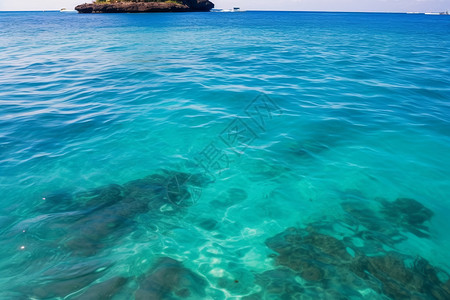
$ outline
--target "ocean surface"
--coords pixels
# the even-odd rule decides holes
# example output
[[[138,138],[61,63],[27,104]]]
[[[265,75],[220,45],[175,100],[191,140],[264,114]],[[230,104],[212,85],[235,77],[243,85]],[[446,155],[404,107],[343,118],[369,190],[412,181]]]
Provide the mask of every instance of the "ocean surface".
[[[56,12],[0,12],[0,299],[413,299],[450,299],[450,17],[395,14],[272,12],[84,15]]]

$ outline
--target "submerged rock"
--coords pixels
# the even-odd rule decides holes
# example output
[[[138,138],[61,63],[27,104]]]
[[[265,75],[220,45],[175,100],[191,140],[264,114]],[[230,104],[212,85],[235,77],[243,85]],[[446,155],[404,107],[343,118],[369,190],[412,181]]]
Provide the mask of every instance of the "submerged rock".
[[[48,247],[52,249],[69,250],[72,254],[87,256],[94,255],[105,248],[114,246],[120,238],[134,230],[135,220],[138,215],[147,213],[151,215],[152,222],[158,223],[163,221],[164,217],[178,215],[186,212],[187,207],[194,204],[198,199],[193,200],[195,188],[199,189],[207,183],[202,176],[186,173],[162,170],[145,178],[131,181],[123,185],[113,184],[77,193],[51,193],[46,206],[55,203],[55,212],[50,212],[44,207],[45,214],[38,208],[39,215],[17,224],[6,233],[9,238],[20,234],[24,238],[28,237],[26,244],[30,244],[30,238],[42,247]]]
[[[440,300],[446,299],[450,299],[450,294],[445,289],[444,283],[440,281],[437,275],[437,270],[428,263],[425,259],[421,258],[417,259],[412,267],[407,267],[404,261],[404,257],[390,251],[387,255],[371,257],[367,256],[358,258],[351,266],[351,270],[360,277],[365,279],[370,280],[374,277],[382,284],[382,289],[385,294],[393,299],[436,299]]]
[[[207,0],[181,0],[177,1],[127,1],[107,2],[109,3],[101,2],[79,5],[74,8],[80,13],[137,13],[160,12],[206,12],[214,8],[214,4]]]
[[[94,284],[110,265],[84,258],[81,264],[79,256],[93,256],[108,247],[112,248],[119,244],[122,238],[133,231],[136,217],[141,214],[149,213],[148,218],[156,224],[170,224],[169,214],[176,215],[184,213],[192,195],[186,186],[205,185],[202,177],[185,173],[169,171],[161,171],[150,176],[121,185],[113,184],[79,193],[50,193],[49,202],[58,205],[56,212],[42,214],[39,210],[37,215],[16,224],[6,231],[4,243],[14,242],[24,246],[14,250],[11,255],[17,254],[18,249],[23,255],[23,262],[15,258],[11,261],[21,269],[19,273],[35,271],[38,279],[28,280],[26,287],[20,282],[13,291],[25,299],[49,299],[75,297],[74,299],[111,299],[127,282],[126,278],[116,277]],[[179,262],[164,258],[152,269],[148,280],[142,281],[141,290],[137,295],[155,295],[155,297],[172,294],[180,296],[203,295],[205,283],[202,278],[182,266]],[[168,191],[175,186],[170,182],[174,177],[184,181],[177,195],[184,202],[175,202],[168,198]],[[52,265],[59,259],[64,259],[63,263]]]
[[[12,224],[14,223],[15,219],[14,217],[10,216],[0,216],[0,233],[6,229]]]
[[[196,203],[201,193],[201,189],[206,183],[205,179],[201,175],[184,173],[182,172],[173,172],[163,171],[162,174],[154,174],[143,179],[135,180],[125,184],[127,198],[135,199],[149,203],[149,210],[158,210],[165,205],[172,205],[174,210],[190,206]]]
[[[131,232],[134,221],[131,219],[134,215],[134,211],[129,206],[121,204],[117,204],[115,205],[85,216],[74,223],[70,226],[70,230],[74,234],[64,242],[65,247],[70,250],[73,254],[80,255],[93,255],[106,246],[112,246],[121,236]]]
[[[67,211],[70,207],[75,209],[77,204],[73,202],[73,196],[71,192],[65,191],[56,191],[51,193],[45,194],[42,198],[42,203],[36,207],[36,211],[47,213],[52,213],[56,212]]]
[[[279,269],[271,270],[267,271],[261,274],[256,275],[256,281],[260,286],[265,287],[263,291],[259,293],[244,297],[243,300],[275,299],[301,299],[301,296],[305,289],[302,286],[296,279],[297,274],[291,270],[287,268],[277,268]]]
[[[119,202],[123,196],[122,187],[116,184],[113,184],[85,191],[76,193],[65,191],[58,191],[47,194],[45,194],[40,205],[38,205],[35,211],[48,214],[62,212],[92,210]]]
[[[428,227],[426,224],[432,217],[434,213],[416,200],[407,198],[399,198],[393,202],[383,201],[383,207],[381,211],[386,217],[390,222],[394,223],[403,228],[409,231],[419,237],[429,237],[428,231],[429,231]]]
[[[230,188],[225,192],[221,193],[218,197],[218,198],[212,201],[211,204],[212,205],[219,208],[227,208],[242,202],[247,199],[248,195],[247,195],[246,191],[238,188]]]
[[[190,174],[178,172],[169,175],[165,183],[165,191],[167,199],[171,204],[176,206],[180,208],[191,206],[195,204],[199,199],[201,195],[201,189],[204,185],[205,187],[206,179],[204,176],[196,174]]]
[[[295,152],[298,156],[303,157],[315,158],[320,155],[325,151],[330,150],[330,146],[329,148],[326,144],[321,143],[320,141],[308,140],[307,141],[303,141],[299,146],[299,148],[295,150]]]
[[[112,205],[117,203],[121,201],[124,197],[124,191],[123,187],[117,184],[113,184],[93,189],[89,191],[76,194],[75,198],[76,198],[77,202],[84,207],[93,209],[95,208],[99,208]]]
[[[156,223],[164,215],[181,212],[190,203],[191,195],[186,186],[204,185],[201,177],[185,173],[164,171],[151,175],[145,178],[131,181],[122,185],[110,185],[77,195],[78,201],[88,207],[84,214],[75,221],[71,221],[69,230],[74,236],[67,237],[64,242],[65,247],[71,250],[74,254],[83,255],[93,255],[107,246],[112,246],[121,237],[131,232],[135,223],[134,218],[138,215],[151,212]],[[174,203],[175,196],[169,197],[169,190],[174,188],[172,182],[173,178],[177,178],[178,182],[184,182],[178,189],[177,198],[180,202]]]
[[[26,295],[33,299],[46,299],[60,297],[65,297],[82,289],[101,277],[106,270],[111,266],[110,264],[100,263],[96,260],[91,262],[79,263],[74,265],[67,263],[61,264],[49,269],[41,274],[41,279],[37,282],[28,283],[27,286],[23,286],[20,290],[24,291]]]
[[[32,288],[31,294],[39,299],[45,299],[57,297],[64,297],[83,288],[98,279],[101,276],[98,274],[88,274],[83,276],[82,276],[65,280],[61,280],[55,279],[55,281],[45,285]]]
[[[219,223],[217,220],[210,218],[206,218],[208,219],[202,219],[198,222],[198,226],[206,230],[211,231],[219,227]]]
[[[285,286],[291,286],[297,275],[305,280],[305,284],[298,287],[306,290],[312,287],[320,289],[324,295],[332,295],[333,299],[345,299],[351,295],[362,297],[361,291],[370,290],[375,294],[388,296],[392,299],[450,299],[450,278],[447,273],[429,264],[427,260],[419,257],[414,260],[410,257],[392,251],[388,252],[381,250],[376,256],[363,252],[364,248],[352,248],[350,237],[339,240],[332,236],[320,233],[321,227],[313,227],[320,223],[313,223],[306,229],[290,228],[279,234],[266,240],[266,245],[279,254],[273,256],[277,265],[289,268],[289,272],[276,269],[273,274],[269,273],[264,273],[256,278],[270,277],[257,283],[263,287],[261,294],[253,295],[249,299],[256,299],[271,292],[276,293],[279,298],[284,297],[286,287],[273,290],[266,284],[272,280],[276,281],[276,271],[284,273],[284,280]],[[415,262],[410,266],[405,264],[409,260]],[[441,278],[446,278],[444,283]],[[333,286],[332,290],[328,289]]]
[[[277,264],[285,266],[299,273],[302,278],[311,281],[322,281],[326,275],[327,269],[322,267],[323,264],[334,266],[339,266],[348,262],[353,258],[348,252],[344,243],[333,237],[317,233],[310,233],[294,228],[289,228],[284,232],[266,241],[267,246],[280,254],[276,258]]]
[[[346,214],[343,219],[343,222],[354,228],[353,236],[362,239],[365,243],[364,251],[371,251],[376,254],[383,249],[383,245],[387,245],[392,247],[396,244],[405,240],[406,240],[406,236],[402,234],[400,227],[385,218],[380,214],[378,210],[372,209],[360,202],[355,202],[347,201],[340,204]]]
[[[169,299],[172,297],[176,296],[184,298],[202,299],[205,295],[204,290],[206,286],[206,280],[195,273],[184,267],[182,263],[167,257],[163,257],[158,260],[145,276],[140,279],[140,285],[135,294],[135,300],[146,300],[150,299],[155,300]]]
[[[433,212],[414,199],[400,198],[392,202],[384,200],[380,200],[381,208],[377,209],[370,208],[363,203],[347,201],[340,204],[347,215],[344,220],[348,225],[357,227],[359,231],[355,234],[365,240],[377,241],[381,244],[392,246],[407,239],[405,232],[409,232],[421,238],[429,238],[429,232],[428,223],[434,214]]]
[[[77,296],[69,299],[76,300],[107,300],[112,299],[121,288],[127,283],[128,279],[124,277],[114,277],[110,279],[96,284],[91,286],[85,291],[81,294]]]

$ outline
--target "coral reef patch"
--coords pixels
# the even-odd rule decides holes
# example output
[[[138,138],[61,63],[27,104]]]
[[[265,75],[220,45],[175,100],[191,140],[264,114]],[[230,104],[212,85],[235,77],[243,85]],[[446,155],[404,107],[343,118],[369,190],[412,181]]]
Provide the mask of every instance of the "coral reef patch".
[[[344,218],[312,222],[301,228],[290,228],[266,240],[266,244],[275,254],[271,255],[277,268],[273,270],[256,275],[256,281],[262,288],[261,292],[247,296],[245,300],[258,299],[301,299],[305,298],[336,299],[362,298],[381,299],[435,299],[439,300],[450,299],[450,275],[444,270],[431,264],[424,258],[407,254],[394,250],[392,246],[406,239],[402,232],[408,231],[420,238],[429,237],[423,233],[429,231],[427,224],[433,216],[433,212],[414,199],[400,198],[392,202],[381,201],[379,211],[356,203],[346,202],[342,203]]]

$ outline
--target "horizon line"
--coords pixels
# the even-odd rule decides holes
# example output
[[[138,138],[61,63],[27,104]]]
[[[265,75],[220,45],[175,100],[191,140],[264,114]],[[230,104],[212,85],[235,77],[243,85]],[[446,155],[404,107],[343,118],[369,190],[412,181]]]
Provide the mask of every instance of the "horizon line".
[[[392,13],[394,14],[399,13],[399,14],[411,12],[412,11],[355,11],[321,10],[272,10],[260,9],[262,10],[254,9],[248,9],[247,12],[311,12],[334,13]],[[61,10],[59,9],[42,9],[37,10],[0,10],[0,12],[58,12]],[[445,12],[449,10],[444,10],[442,11],[421,11],[417,12],[415,11],[414,13],[424,14],[425,13],[432,13]]]

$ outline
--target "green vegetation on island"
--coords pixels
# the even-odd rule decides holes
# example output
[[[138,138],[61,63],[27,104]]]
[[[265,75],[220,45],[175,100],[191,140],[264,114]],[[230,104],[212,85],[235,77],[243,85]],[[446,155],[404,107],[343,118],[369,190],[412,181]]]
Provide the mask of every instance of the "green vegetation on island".
[[[127,2],[131,2],[135,3],[140,2],[165,2],[182,4],[182,1],[170,0],[95,0],[94,3],[110,3]]]

